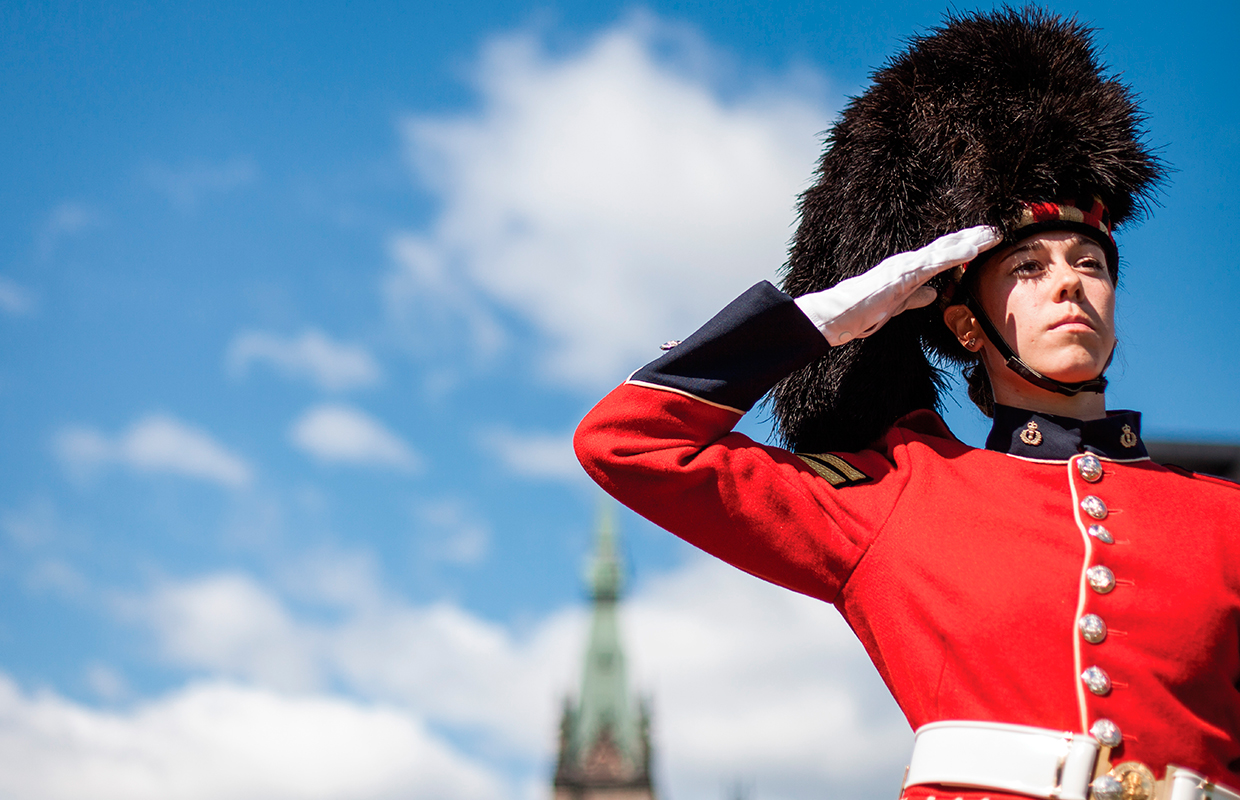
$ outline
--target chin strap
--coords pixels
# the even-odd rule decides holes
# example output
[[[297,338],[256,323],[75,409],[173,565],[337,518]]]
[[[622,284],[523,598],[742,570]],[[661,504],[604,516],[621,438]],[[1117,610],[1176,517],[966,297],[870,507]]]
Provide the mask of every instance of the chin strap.
[[[1095,379],[1074,383],[1062,382],[1045,376],[1024,363],[1015,353],[993,324],[971,293],[965,291],[965,304],[974,315],[987,337],[1005,360],[1006,366],[1028,382],[1040,388],[1067,396],[1074,396],[1082,392],[1103,393],[1108,385],[1107,379],[1101,374]],[[1109,365],[1114,353],[1114,348],[1103,368],[1103,373]]]

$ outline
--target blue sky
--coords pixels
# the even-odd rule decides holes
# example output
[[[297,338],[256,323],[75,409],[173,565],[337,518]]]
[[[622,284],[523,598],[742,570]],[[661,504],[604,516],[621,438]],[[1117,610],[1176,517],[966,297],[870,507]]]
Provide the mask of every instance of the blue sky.
[[[838,4],[215,4],[11,3],[0,9],[0,338],[0,793],[8,797],[543,797],[560,695],[573,686],[584,626],[581,573],[600,496],[573,465],[567,435],[604,391],[753,282],[775,277],[824,127],[905,36],[938,22],[945,7],[929,3]],[[758,797],[887,796],[897,783],[908,731],[834,613],[704,561],[667,535],[625,513],[621,519],[633,582],[626,626],[637,684],[654,695],[662,784],[674,799],[718,797],[738,779]],[[1154,216],[1122,233],[1121,349],[1112,373],[1111,405],[1144,410],[1147,435],[1240,441],[1236,356],[1240,278],[1234,264],[1240,123],[1230,55],[1240,26],[1234,3],[1097,3],[1080,15],[1097,26],[1107,62],[1143,95],[1151,141],[1175,169]],[[947,419],[966,441],[981,442],[986,427],[977,413],[949,398]]]

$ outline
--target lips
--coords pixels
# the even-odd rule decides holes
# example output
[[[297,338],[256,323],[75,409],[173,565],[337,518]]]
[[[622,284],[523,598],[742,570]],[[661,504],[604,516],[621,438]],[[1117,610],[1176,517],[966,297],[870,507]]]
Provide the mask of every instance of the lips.
[[[1079,326],[1091,331],[1095,330],[1094,323],[1087,317],[1078,315],[1074,315],[1060,320],[1050,327],[1052,330],[1066,327],[1073,328]]]

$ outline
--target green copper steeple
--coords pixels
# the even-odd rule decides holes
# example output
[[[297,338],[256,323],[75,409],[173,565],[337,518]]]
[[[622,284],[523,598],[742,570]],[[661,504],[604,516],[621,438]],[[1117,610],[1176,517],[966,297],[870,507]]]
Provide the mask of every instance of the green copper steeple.
[[[618,552],[613,506],[608,503],[601,508],[596,539],[596,551],[586,576],[593,606],[589,643],[586,652],[580,695],[577,702],[566,701],[561,727],[560,755],[556,773],[556,797],[567,800],[593,797],[595,790],[622,788],[638,792],[634,797],[652,797],[649,769],[648,715],[644,706],[632,702],[628,692],[624,655],[620,641],[617,608],[623,586],[623,565]]]
[[[616,550],[614,522],[614,513],[610,505],[605,505],[601,511],[596,543],[596,553],[588,572],[588,583],[593,602],[593,615],[588,648],[586,653],[577,722],[573,744],[581,753],[607,729],[615,744],[625,756],[632,759],[636,749],[636,727],[627,692],[625,661],[619,638],[617,605],[622,587],[622,565]]]

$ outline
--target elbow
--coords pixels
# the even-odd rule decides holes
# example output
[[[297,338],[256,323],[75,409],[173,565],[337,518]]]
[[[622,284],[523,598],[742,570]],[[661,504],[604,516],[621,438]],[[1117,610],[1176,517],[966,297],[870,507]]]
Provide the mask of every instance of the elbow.
[[[646,437],[638,433],[637,428],[645,428],[641,413],[623,400],[623,391],[618,390],[601,400],[580,422],[573,435],[573,446],[576,457],[588,475],[608,493],[615,495],[620,485],[626,483],[630,472],[640,470],[649,457]]]
[[[611,449],[608,444],[608,440],[597,418],[597,407],[589,413],[578,425],[573,436],[573,446],[576,457],[587,473],[597,482],[602,482],[602,477],[605,473],[605,467],[612,459]]]

